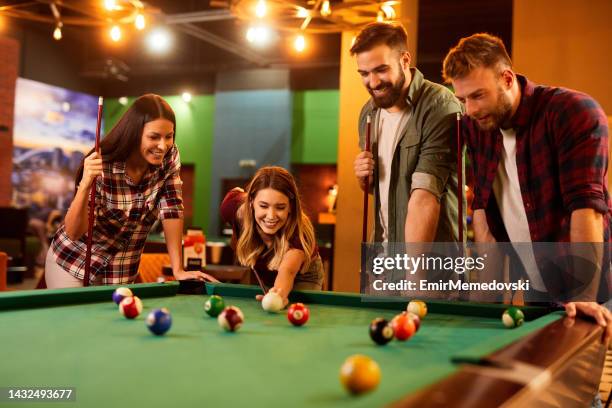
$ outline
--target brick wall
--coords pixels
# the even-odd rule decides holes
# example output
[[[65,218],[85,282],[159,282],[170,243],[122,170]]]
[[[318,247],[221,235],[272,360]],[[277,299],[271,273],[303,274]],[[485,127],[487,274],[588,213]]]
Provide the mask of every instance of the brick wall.
[[[0,36],[0,75],[0,206],[5,206],[10,205],[12,193],[11,175],[12,171],[13,143],[13,132],[14,110],[16,79],[18,74],[19,52],[19,44],[16,40],[9,38]]]

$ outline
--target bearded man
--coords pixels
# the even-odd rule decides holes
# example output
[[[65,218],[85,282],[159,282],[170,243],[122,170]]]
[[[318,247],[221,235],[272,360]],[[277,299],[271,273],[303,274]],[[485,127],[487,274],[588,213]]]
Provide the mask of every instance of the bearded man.
[[[358,34],[350,52],[355,56],[360,76],[371,97],[362,109],[359,121],[359,137],[362,150],[365,146],[366,121],[370,116],[372,125],[371,153],[363,150],[354,160],[354,171],[362,189],[375,196],[375,219],[374,242],[449,242],[458,240],[457,164],[456,123],[457,113],[461,113],[461,105],[448,89],[425,79],[420,71],[410,67],[411,57],[407,49],[407,33],[401,25],[386,23],[371,23]]]
[[[608,146],[608,127],[606,115],[597,102],[588,95],[570,89],[538,85],[513,71],[511,60],[501,39],[488,34],[477,34],[461,39],[446,57],[442,68],[445,81],[451,83],[459,100],[465,105],[466,114],[462,126],[472,165],[474,177],[473,224],[476,242],[543,242],[610,243],[612,205],[607,188]],[[606,329],[606,338],[612,337],[612,312],[593,301],[567,302],[564,307],[571,318],[579,314],[591,316]],[[604,254],[599,298],[609,303],[610,274],[608,246],[603,244]],[[523,257],[521,260],[528,276],[537,273],[537,266]]]

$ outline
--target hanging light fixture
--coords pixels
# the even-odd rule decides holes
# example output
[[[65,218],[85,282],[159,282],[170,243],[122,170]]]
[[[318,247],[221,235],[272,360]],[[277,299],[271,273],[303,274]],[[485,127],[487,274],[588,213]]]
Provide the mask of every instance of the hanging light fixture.
[[[326,17],[332,14],[330,3],[329,0],[324,0],[321,6],[321,8],[320,12],[323,17]]]
[[[142,30],[145,28],[146,24],[145,18],[143,14],[139,13],[138,13],[135,20],[135,26],[138,30]]]
[[[55,27],[55,28],[53,32],[53,38],[57,41],[61,40],[62,38],[62,26],[63,26],[62,22],[58,22]]]
[[[304,35],[301,34],[297,36],[294,42],[294,47],[296,51],[300,53],[304,51],[306,46],[305,38]]]
[[[112,40],[112,41],[117,42],[121,39],[121,31],[118,25],[114,25],[111,29],[110,32],[110,36]]]
[[[267,6],[265,0],[259,0],[255,8],[255,13],[257,17],[261,19],[262,18],[267,14]]]

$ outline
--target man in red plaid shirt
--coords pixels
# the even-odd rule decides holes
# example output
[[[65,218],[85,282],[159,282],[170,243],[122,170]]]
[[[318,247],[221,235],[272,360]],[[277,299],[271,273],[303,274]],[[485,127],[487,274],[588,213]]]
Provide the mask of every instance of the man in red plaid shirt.
[[[474,178],[473,224],[476,242],[508,241],[513,242],[610,242],[611,202],[607,189],[608,137],[607,119],[601,107],[588,95],[567,89],[537,85],[512,71],[512,63],[500,38],[486,34],[476,34],[460,40],[457,46],[450,50],[444,61],[443,74],[447,82],[451,83],[459,100],[464,103],[467,116],[462,121],[463,132],[471,159]],[[579,312],[594,317],[600,325],[607,327],[607,336],[612,335],[612,312],[594,302],[572,302],[566,304],[567,315],[574,316]]]

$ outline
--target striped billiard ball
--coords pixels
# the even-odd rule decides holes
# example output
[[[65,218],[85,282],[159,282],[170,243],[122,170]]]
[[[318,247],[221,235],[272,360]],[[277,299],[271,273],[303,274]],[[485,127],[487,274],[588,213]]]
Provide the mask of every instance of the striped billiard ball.
[[[170,329],[172,322],[171,314],[165,307],[160,309],[155,309],[149,313],[146,319],[146,324],[150,331],[156,335],[162,335]]]
[[[242,311],[238,307],[232,306],[227,306],[218,316],[218,323],[224,330],[232,332],[236,331],[240,328],[244,321],[244,317]]]
[[[511,307],[504,311],[502,318],[502,322],[506,328],[512,328],[517,327],[522,325],[524,321],[524,314],[519,308],[515,307]]]

